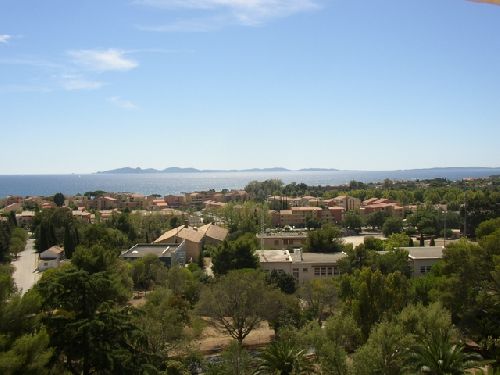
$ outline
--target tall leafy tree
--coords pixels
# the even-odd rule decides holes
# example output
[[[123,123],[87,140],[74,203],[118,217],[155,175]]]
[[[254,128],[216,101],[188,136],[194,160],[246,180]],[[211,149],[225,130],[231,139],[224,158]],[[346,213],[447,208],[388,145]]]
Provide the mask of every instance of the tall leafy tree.
[[[258,259],[254,251],[257,245],[257,242],[255,236],[250,234],[239,237],[237,240],[226,240],[212,253],[213,272],[218,275],[223,275],[233,270],[248,268],[257,268],[259,265]]]
[[[54,195],[53,200],[57,207],[62,207],[64,204],[65,198],[63,194],[59,192]]]
[[[198,310],[202,316],[209,317],[215,325],[224,330],[241,344],[247,335],[259,325],[268,315],[269,306],[272,302],[268,294],[271,289],[266,283],[263,276],[260,272],[253,270],[237,270],[229,272],[227,275],[221,277],[213,284],[208,286],[202,291],[198,305]]]

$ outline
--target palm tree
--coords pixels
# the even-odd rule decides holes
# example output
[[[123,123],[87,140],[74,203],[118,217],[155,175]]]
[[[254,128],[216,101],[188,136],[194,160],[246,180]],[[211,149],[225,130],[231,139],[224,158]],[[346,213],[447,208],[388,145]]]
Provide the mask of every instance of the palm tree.
[[[310,362],[305,357],[305,350],[300,349],[286,341],[276,341],[270,345],[263,351],[258,360],[258,367],[254,374],[255,375],[304,375],[314,373],[314,368]]]
[[[461,375],[468,369],[477,368],[481,359],[480,355],[476,353],[464,353],[464,345],[456,345],[451,342],[449,332],[440,331],[432,334],[430,338],[426,340],[421,344],[415,347],[410,353],[408,363],[410,368],[424,374],[426,373],[436,375]]]

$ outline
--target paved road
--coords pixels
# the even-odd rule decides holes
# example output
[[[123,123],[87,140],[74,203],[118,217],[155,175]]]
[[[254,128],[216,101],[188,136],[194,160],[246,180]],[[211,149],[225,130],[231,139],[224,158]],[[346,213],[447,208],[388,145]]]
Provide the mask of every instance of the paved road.
[[[15,282],[19,291],[23,294],[33,286],[38,280],[41,276],[42,273],[34,272],[36,268],[37,264],[37,255],[34,248],[34,239],[28,239],[25,250],[19,254],[18,259],[12,262],[15,269],[13,276]]]

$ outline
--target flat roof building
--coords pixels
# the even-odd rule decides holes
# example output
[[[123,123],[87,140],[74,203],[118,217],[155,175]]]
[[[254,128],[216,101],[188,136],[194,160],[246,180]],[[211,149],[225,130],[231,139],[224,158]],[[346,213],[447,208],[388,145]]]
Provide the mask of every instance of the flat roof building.
[[[274,270],[292,275],[299,284],[315,278],[328,277],[332,277],[340,274],[337,262],[347,256],[345,253],[305,253],[300,249],[296,249],[292,252],[285,250],[261,250],[255,251],[259,258],[261,268],[265,271],[270,272]]]
[[[183,241],[180,243],[148,244],[137,244],[128,250],[124,251],[119,257],[129,261],[133,261],[144,257],[148,255],[153,255],[157,256],[167,268],[177,264],[184,266],[186,261],[185,246],[185,242]]]

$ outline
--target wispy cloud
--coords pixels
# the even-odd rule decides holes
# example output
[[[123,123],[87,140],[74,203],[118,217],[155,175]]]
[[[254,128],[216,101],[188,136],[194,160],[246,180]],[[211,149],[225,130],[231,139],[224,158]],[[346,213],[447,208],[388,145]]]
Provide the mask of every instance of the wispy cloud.
[[[85,68],[90,70],[103,72],[106,71],[127,71],[136,68],[139,64],[126,56],[126,52],[118,49],[95,50],[91,49],[87,49],[83,50],[76,50],[68,51],[68,55],[72,58],[73,62]]]
[[[257,26],[275,18],[280,18],[290,16],[297,13],[314,10],[320,7],[318,0],[135,0],[134,3],[154,7],[168,9],[177,9],[192,10],[204,13],[205,17],[181,19],[163,25],[147,26],[138,26],[139,29],[150,31],[195,31],[199,32],[215,30],[230,25]]]
[[[61,85],[64,89],[68,91],[85,90],[93,90],[100,89],[105,84],[102,82],[93,80],[89,80],[79,75],[74,75],[66,74],[61,77],[60,82],[61,80]]]
[[[113,96],[115,97],[111,97],[107,98],[107,101],[117,107],[120,108],[128,110],[136,110],[139,108],[136,104],[129,100],[124,99],[118,96]]]
[[[0,34],[0,42],[1,44],[5,44],[8,43],[9,40],[12,39],[12,35],[4,34]]]

